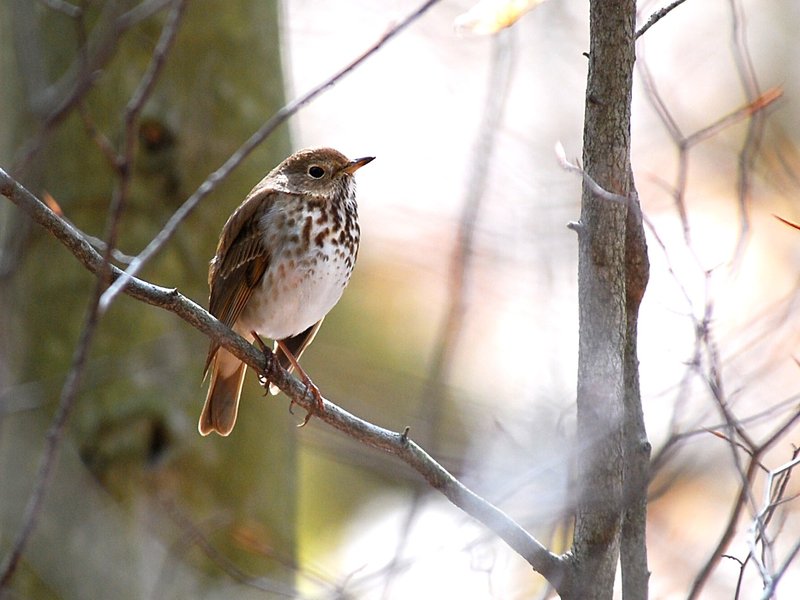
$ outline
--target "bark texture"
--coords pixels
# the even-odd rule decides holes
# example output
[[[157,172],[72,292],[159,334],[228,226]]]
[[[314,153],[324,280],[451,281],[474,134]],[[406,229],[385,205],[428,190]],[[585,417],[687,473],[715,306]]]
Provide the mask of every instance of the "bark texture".
[[[636,352],[637,312],[647,280],[647,258],[641,219],[630,166],[630,128],[632,73],[634,61],[635,5],[634,0],[593,0],[590,5],[590,44],[583,145],[583,160],[587,175],[607,191],[629,199],[623,203],[599,197],[584,183],[580,224],[576,228],[579,235],[579,317],[580,321],[577,413],[578,467],[580,486],[573,546],[574,585],[570,586],[569,596],[582,599],[611,598],[622,537],[624,585],[633,599],[647,596],[647,567],[644,534],[646,470],[649,455],[641,410]]]

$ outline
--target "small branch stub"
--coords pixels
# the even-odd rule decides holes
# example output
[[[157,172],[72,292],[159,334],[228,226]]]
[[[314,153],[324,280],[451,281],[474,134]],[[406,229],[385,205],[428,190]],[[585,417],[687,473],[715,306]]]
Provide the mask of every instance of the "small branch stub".
[[[409,441],[410,426],[406,426],[403,431],[400,435],[400,441],[403,446],[407,446]]]

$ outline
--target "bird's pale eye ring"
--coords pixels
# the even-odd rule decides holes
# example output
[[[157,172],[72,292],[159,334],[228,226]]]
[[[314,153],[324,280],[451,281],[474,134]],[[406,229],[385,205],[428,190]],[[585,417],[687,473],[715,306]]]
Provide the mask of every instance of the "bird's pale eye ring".
[[[315,179],[319,179],[323,177],[326,171],[321,167],[317,165],[311,165],[308,170],[308,175]]]

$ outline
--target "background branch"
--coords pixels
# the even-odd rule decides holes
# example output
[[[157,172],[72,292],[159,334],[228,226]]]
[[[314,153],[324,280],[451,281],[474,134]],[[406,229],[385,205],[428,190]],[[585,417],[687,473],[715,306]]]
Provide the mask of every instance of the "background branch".
[[[752,484],[758,469],[763,468],[760,461],[764,454],[787,434],[800,418],[800,411],[789,417],[773,431],[763,443],[757,446],[753,445],[747,467],[743,473],[739,494],[734,502],[726,527],[715,548],[696,577],[694,581],[688,596],[689,600],[699,597],[704,587],[736,532],[742,512],[752,494]],[[735,448],[731,450],[736,453]]]
[[[513,29],[507,28],[492,36],[492,52],[482,116],[471,157],[470,174],[460,215],[456,239],[450,262],[447,306],[439,325],[426,380],[423,386],[418,405],[424,408],[424,416],[416,431],[420,440],[434,452],[438,451],[436,433],[440,430],[448,401],[447,386],[461,342],[465,316],[469,305],[471,272],[473,268],[475,233],[488,182],[493,150],[501,124],[512,76],[515,54]],[[413,524],[422,508],[423,490],[417,487],[401,528],[402,533],[384,585],[384,597],[388,597],[388,593],[409,540]]]
[[[128,30],[170,4],[174,0],[143,0],[140,4],[125,12],[121,2],[105,2],[98,24],[93,28],[91,37],[84,40],[77,57],[57,81],[48,85],[35,77],[46,71],[40,63],[42,59],[38,39],[31,32],[38,33],[38,28],[32,24],[35,2],[13,2],[17,21],[29,23],[23,27],[25,38],[18,42],[19,50],[16,54],[22,62],[21,74],[35,79],[25,82],[31,108],[40,118],[40,128],[20,149],[12,171],[16,174],[25,170],[37,153],[41,150],[52,131],[77,107],[93,87],[98,76],[115,55],[118,45]],[[67,9],[68,3],[54,3],[64,7],[60,10],[75,20],[79,28],[83,28],[84,11],[75,7]]]
[[[98,316],[97,303],[102,287],[102,279],[98,278],[95,292],[87,310],[80,337],[74,352],[69,372],[60,396],[56,413],[46,435],[44,451],[34,478],[33,490],[26,505],[21,527],[12,545],[11,550],[0,567],[0,597],[10,583],[36,524],[51,479],[66,425],[75,403],[91,344],[97,328]]]
[[[88,357],[102,312],[99,305],[100,298],[107,285],[109,275],[110,259],[116,246],[119,224],[127,202],[135,143],[135,130],[142,107],[151,93],[161,71],[168,51],[174,41],[185,6],[185,0],[175,0],[173,10],[162,30],[162,34],[150,63],[125,111],[125,138],[123,142],[123,152],[119,158],[120,176],[115,186],[105,228],[104,254],[99,262],[94,290],[84,321],[68,374],[61,393],[57,410],[46,436],[45,447],[35,478],[33,489],[27,503],[20,530],[5,563],[0,567],[0,592],[9,585],[36,524],[48,488],[69,417],[73,410]]]

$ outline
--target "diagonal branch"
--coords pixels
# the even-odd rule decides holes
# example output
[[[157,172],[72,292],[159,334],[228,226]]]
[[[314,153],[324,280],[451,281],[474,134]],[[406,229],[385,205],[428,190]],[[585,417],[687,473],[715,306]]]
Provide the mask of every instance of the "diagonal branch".
[[[652,14],[646,23],[641,28],[636,31],[634,38],[635,40],[642,36],[645,32],[668,14],[674,9],[682,4],[687,0],[675,0],[668,5]]]
[[[568,589],[571,560],[568,555],[557,555],[549,551],[508,515],[463,485],[410,438],[407,432],[398,433],[374,425],[342,409],[328,400],[324,400],[324,412],[317,415],[320,420],[368,446],[394,455],[415,470],[432,486],[465,512],[491,529],[558,590]],[[199,306],[173,289],[164,288],[131,276],[124,289],[126,294],[140,301],[172,312],[222,346],[259,373],[266,376],[299,405],[309,411],[314,410],[315,401],[305,385],[291,376],[273,360],[266,370],[262,353]],[[68,223],[56,215],[36,197],[0,168],[0,193],[9,199],[55,237],[92,273],[99,276],[106,266],[101,255]],[[124,272],[109,264],[111,282],[121,277]]]

